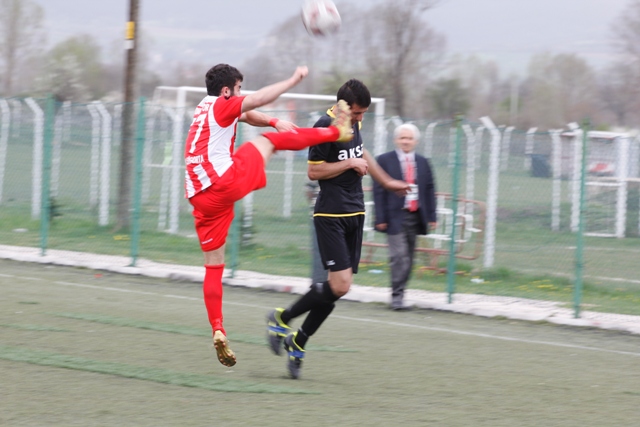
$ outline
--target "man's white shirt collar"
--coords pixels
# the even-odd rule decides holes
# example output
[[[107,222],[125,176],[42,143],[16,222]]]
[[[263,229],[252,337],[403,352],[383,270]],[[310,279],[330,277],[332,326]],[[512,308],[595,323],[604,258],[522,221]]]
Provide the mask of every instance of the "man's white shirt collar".
[[[408,153],[406,153],[397,147],[396,150],[395,150],[399,160],[402,162],[406,161],[407,158],[413,162],[415,162],[415,150]]]

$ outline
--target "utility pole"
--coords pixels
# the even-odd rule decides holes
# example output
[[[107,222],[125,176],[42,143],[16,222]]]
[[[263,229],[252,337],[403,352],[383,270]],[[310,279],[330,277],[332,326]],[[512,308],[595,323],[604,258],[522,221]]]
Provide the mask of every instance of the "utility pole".
[[[129,17],[126,27],[125,47],[126,53],[124,96],[124,103],[122,121],[120,167],[117,210],[117,219],[116,230],[128,229],[130,222],[131,195],[132,179],[132,165],[134,140],[135,106],[136,86],[137,52],[139,4],[139,0],[129,0]]]

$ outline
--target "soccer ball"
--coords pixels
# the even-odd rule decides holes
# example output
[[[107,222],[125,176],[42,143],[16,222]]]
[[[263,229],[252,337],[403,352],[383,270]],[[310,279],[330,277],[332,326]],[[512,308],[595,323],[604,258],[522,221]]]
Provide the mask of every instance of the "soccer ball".
[[[330,0],[307,0],[303,6],[302,11],[302,21],[308,33],[314,36],[325,36],[337,31],[341,25],[341,18],[335,4]]]

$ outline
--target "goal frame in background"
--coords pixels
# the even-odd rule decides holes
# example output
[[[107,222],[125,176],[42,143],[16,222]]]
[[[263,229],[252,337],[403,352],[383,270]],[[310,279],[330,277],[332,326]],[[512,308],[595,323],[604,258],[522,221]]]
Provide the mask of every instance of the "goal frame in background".
[[[179,206],[183,191],[183,187],[181,179],[184,167],[183,162],[183,149],[186,136],[182,131],[185,125],[187,98],[187,93],[198,93],[206,95],[206,88],[189,86],[159,86],[155,88],[152,100],[152,105],[161,105],[161,92],[176,92],[171,105],[174,110],[175,116],[173,122],[173,140],[169,165],[170,172],[169,197],[169,216],[167,232],[174,234],[179,232]],[[385,98],[372,98],[372,102],[374,117],[374,156],[381,154],[385,150],[386,144],[385,109]],[[280,95],[279,99],[297,100],[336,101],[335,95],[287,93]],[[252,90],[243,90],[242,94],[250,94],[256,92]],[[145,169],[154,166],[147,162]],[[284,182],[290,182],[292,177],[287,177]],[[288,192],[285,187],[285,198]]]
[[[608,189],[615,191],[614,202],[612,207],[615,212],[615,217],[611,222],[613,226],[613,230],[586,231],[584,236],[625,238],[626,232],[628,188],[629,182],[638,182],[637,171],[633,166],[638,160],[638,140],[627,133],[596,131],[589,131],[587,135],[588,141],[587,157],[588,169],[585,179],[585,184],[589,192]],[[582,155],[582,132],[576,123],[569,124],[570,131],[558,133],[554,140],[554,185],[559,187],[559,182],[563,177],[571,180],[571,223],[570,227],[572,232],[578,232],[579,206],[581,172],[579,166]],[[554,194],[554,206],[558,206],[554,211],[554,224],[559,224],[559,203],[560,194]],[[602,148],[607,145],[613,146],[604,152]],[[589,209],[587,205],[587,223]],[[607,165],[603,170],[601,165]],[[599,174],[599,166],[602,170]]]

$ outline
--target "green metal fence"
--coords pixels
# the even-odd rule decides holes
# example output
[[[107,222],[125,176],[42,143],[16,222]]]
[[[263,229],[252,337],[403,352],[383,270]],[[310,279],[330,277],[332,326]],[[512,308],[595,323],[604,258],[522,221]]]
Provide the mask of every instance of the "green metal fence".
[[[640,314],[640,280],[636,278],[638,251],[638,142],[623,134],[589,132],[585,125],[544,132],[497,126],[487,117],[476,122],[461,119],[446,121],[411,119],[423,133],[417,151],[429,157],[437,179],[439,228],[430,236],[421,237],[410,287],[447,293],[451,303],[460,294],[541,299],[572,307],[577,317],[582,309],[631,314]],[[182,152],[191,112],[140,100],[136,105],[136,142],[131,229],[115,230],[123,104],[60,104],[51,99],[0,99],[0,244],[39,247],[43,254],[50,249],[128,256],[134,266],[139,257],[170,263],[202,265],[202,258],[193,227],[190,206],[183,196],[183,167]],[[306,152],[278,152],[267,165],[268,186],[239,202],[227,247],[227,267],[281,275],[310,277],[312,260],[309,200],[306,194]],[[386,248],[370,244],[385,242],[385,236],[370,229],[372,218],[368,214],[361,272],[355,277],[358,285],[389,286]],[[376,155],[393,149],[392,130],[405,119],[385,116],[383,126],[376,126],[372,116],[365,116],[362,130],[366,148]],[[269,111],[276,116],[295,117],[296,124],[309,127],[327,106],[311,110]],[[239,144],[251,139],[259,130],[240,124],[237,139]],[[364,186],[369,189],[372,181],[366,176]],[[372,197],[366,192],[370,212]]]

